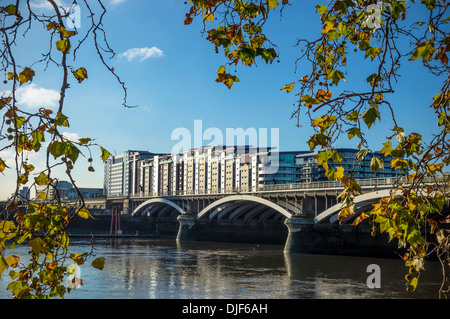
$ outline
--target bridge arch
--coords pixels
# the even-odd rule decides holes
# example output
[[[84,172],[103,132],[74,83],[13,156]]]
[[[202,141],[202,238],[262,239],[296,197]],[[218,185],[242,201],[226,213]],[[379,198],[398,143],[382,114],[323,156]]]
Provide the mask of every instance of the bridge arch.
[[[163,198],[153,198],[144,202],[135,208],[131,215],[132,216],[136,215],[143,208],[147,206],[149,207],[147,209],[142,212],[145,213],[150,209],[152,205],[159,204],[167,205],[173,208],[181,214],[186,214],[186,212],[179,206],[171,201],[168,200]]]
[[[392,194],[392,190],[386,189],[387,190],[382,190],[363,194],[355,197],[354,199],[355,207],[355,211],[360,210],[362,213],[362,209],[370,205],[380,199],[386,197],[390,197]],[[333,206],[327,209],[315,217],[315,224],[326,220],[332,217],[340,211],[342,207],[342,203],[338,203]],[[401,191],[396,191],[397,195],[401,194]]]
[[[204,216],[210,211],[216,208],[220,207],[224,205],[231,205],[235,202],[248,202],[263,205],[274,210],[287,218],[291,218],[293,214],[288,211],[280,206],[268,200],[263,198],[250,195],[231,195],[233,196],[228,196],[218,200],[210,204],[200,211],[197,216],[197,219],[201,219]],[[213,214],[217,214],[218,212],[214,210]]]

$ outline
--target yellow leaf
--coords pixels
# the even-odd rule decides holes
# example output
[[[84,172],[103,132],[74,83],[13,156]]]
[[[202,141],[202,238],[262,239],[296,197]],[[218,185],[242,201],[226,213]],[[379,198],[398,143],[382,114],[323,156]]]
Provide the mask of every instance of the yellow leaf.
[[[205,21],[209,21],[213,22],[214,20],[214,15],[211,13],[209,13],[205,15],[204,20]]]
[[[343,178],[344,174],[344,167],[338,166],[340,167],[336,167],[336,170],[335,177],[337,180],[341,180]]]
[[[81,83],[83,80],[88,78],[87,72],[85,68],[83,67],[81,67],[76,70],[77,71],[72,71],[73,74],[76,79],[77,79],[78,83]]]
[[[71,45],[69,40],[67,39],[63,39],[65,40],[60,40],[56,42],[56,46],[57,50],[58,50],[66,54],[68,54],[70,51]]]
[[[284,86],[284,87],[279,90],[286,91],[286,93],[288,93],[292,91],[294,87],[294,83],[291,83]]]
[[[19,261],[19,257],[13,255],[11,256],[5,257],[5,261],[7,262],[8,266],[12,267],[14,267],[12,268],[17,267]]]
[[[30,68],[26,67],[25,67],[23,71],[19,73],[19,79],[20,85],[21,85],[29,81],[32,81],[33,77],[35,74],[34,70]]]
[[[365,213],[361,213],[358,217],[357,216],[352,224],[353,225],[358,225],[362,221],[370,216]]]
[[[328,33],[328,32],[336,29],[336,28],[333,22],[327,21],[325,25],[323,27],[322,34]]]
[[[89,219],[87,218],[92,217],[91,213],[89,211],[86,207],[83,207],[79,209],[77,213],[79,217],[80,217],[84,219]]]

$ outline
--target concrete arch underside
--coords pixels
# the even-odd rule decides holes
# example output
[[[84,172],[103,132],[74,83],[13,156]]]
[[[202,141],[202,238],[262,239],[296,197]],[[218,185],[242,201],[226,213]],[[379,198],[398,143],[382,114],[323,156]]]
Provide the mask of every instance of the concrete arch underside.
[[[391,190],[382,190],[380,191],[372,192],[357,196],[354,199],[355,204],[354,211],[355,209],[355,214],[344,219],[344,222],[348,222],[352,220],[357,217],[361,213],[370,211],[373,207],[372,204],[376,203],[380,199],[385,197],[389,197],[393,194]],[[339,204],[334,205],[315,217],[315,223],[327,222],[331,224],[331,223],[335,223],[338,221],[337,216],[342,208],[342,203],[337,203]],[[399,194],[401,192],[396,192]]]
[[[137,215],[144,216],[146,215],[158,218],[164,216],[171,216],[174,218],[181,214],[186,214],[182,208],[176,204],[168,200],[161,198],[156,198],[145,201],[134,209],[131,215],[133,216]]]
[[[212,203],[201,210],[197,216],[197,221],[210,223],[212,222],[233,224],[237,223],[242,224],[256,223],[260,224],[271,221],[283,222],[287,218],[291,218],[292,214],[284,208],[268,200],[259,197],[248,195],[234,195],[223,198]]]

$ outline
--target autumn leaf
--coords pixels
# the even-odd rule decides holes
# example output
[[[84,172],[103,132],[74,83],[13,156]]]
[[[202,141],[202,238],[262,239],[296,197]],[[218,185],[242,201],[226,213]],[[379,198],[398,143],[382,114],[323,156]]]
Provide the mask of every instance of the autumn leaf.
[[[292,91],[294,87],[294,83],[289,83],[291,84],[286,84],[283,88],[279,89],[282,91],[286,91],[286,93],[288,93]]]
[[[205,23],[206,21],[210,21],[213,22],[214,20],[214,15],[211,13],[209,13],[205,15],[204,19]]]
[[[32,68],[25,67],[25,69],[20,73],[19,74],[19,79],[20,85],[21,85],[29,81],[32,81],[33,77],[35,74],[34,70],[30,69]]]
[[[216,82],[221,82],[223,83],[230,89],[235,82],[239,82],[240,81],[237,77],[226,73],[226,69],[224,66],[220,66],[217,72],[217,77]]]
[[[99,147],[101,148],[101,158],[103,162],[106,162],[111,155],[110,152],[109,152],[105,149],[103,147]]]
[[[56,46],[57,50],[58,50],[66,54],[68,54],[70,51],[71,45],[69,40],[68,39],[64,39],[56,42]]]
[[[327,21],[323,27],[322,34],[325,34],[331,31],[336,29],[336,28],[333,22],[329,21]]]
[[[379,169],[384,169],[383,160],[383,159],[377,157],[373,157],[371,160],[370,167],[374,173],[375,175]]]
[[[38,177],[35,177],[35,181],[38,186],[49,185],[53,182],[52,181],[49,177],[48,179],[47,175],[43,172],[42,171]]]
[[[87,255],[87,253],[83,253],[81,254],[70,254],[70,258],[74,261],[75,261],[76,264],[80,266],[80,265],[84,264],[85,260],[85,258]]]
[[[74,31],[69,31],[65,28],[62,26],[60,26],[59,29],[58,29],[60,33],[64,38],[68,38],[75,35],[77,33]],[[48,26],[47,27],[48,29]]]
[[[341,180],[344,176],[344,167],[340,166],[335,168],[337,169],[336,170],[335,177],[337,180]]]
[[[88,78],[87,72],[85,68],[83,67],[81,67],[76,70],[77,71],[72,71],[72,73],[77,80],[79,84],[80,83],[84,80]]]
[[[89,219],[87,218],[92,217],[91,213],[89,211],[86,207],[84,207],[80,208],[77,212],[77,215],[82,218],[85,219]]]
[[[276,9],[277,6],[279,2],[279,0],[268,0],[268,5],[269,9],[274,9],[272,10]]]
[[[0,158],[0,172],[3,172],[7,167],[8,169],[8,167],[4,161],[4,160]]]
[[[101,270],[104,268],[105,260],[105,258],[103,257],[98,257],[100,258],[96,258],[91,264],[93,267],[98,269]]]
[[[411,61],[416,60],[422,57],[422,58],[424,62],[430,60],[433,54],[436,50],[436,49],[433,45],[433,44],[432,40],[428,40],[424,43],[422,43],[418,44],[412,56],[409,60]]]
[[[331,98],[332,94],[332,92],[328,91],[326,92],[321,89],[319,89],[316,95],[316,99],[319,99],[320,101],[329,100]]]

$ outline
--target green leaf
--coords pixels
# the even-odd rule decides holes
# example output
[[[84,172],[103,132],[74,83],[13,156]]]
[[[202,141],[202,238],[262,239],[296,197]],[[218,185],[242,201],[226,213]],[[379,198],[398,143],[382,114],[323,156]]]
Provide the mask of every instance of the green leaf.
[[[384,169],[383,159],[377,157],[373,157],[370,164],[370,167],[374,173],[375,175],[379,169]]]
[[[316,8],[316,12],[320,13],[320,15],[322,15],[326,13],[328,9],[327,6],[317,5]]]
[[[370,56],[372,61],[380,54],[381,50],[381,48],[370,47],[366,52],[365,58],[366,57]]]
[[[358,151],[357,155],[356,156],[357,161],[361,162],[368,153],[368,150],[363,149],[363,150]]]
[[[96,258],[91,264],[93,267],[98,269],[101,270],[104,268],[105,260],[105,258],[103,257],[98,257],[100,258]]]
[[[35,238],[30,240],[28,244],[28,247],[31,247],[32,250],[35,255],[38,256],[47,250],[45,248],[47,244],[46,243],[42,238],[38,237]]]
[[[359,117],[359,113],[357,111],[353,111],[344,118],[346,119],[344,120],[349,121],[347,120],[357,122]]]
[[[6,261],[2,255],[0,255],[0,280],[2,275],[2,274],[4,271],[8,266],[7,262]]]
[[[16,6],[11,4],[7,6],[2,9],[1,12],[5,12],[10,15],[14,15],[19,14],[19,11],[18,11]]]
[[[41,172],[38,177],[35,177],[35,181],[38,186],[50,185],[52,182],[52,180],[43,172]]]
[[[433,44],[432,40],[428,40],[424,43],[420,43],[417,47],[412,56],[409,60],[411,61],[416,60],[422,57],[423,61],[429,61],[436,50],[436,49]]]
[[[92,139],[90,138],[80,138],[79,141],[79,143],[77,144],[81,145],[85,145],[92,141]]]
[[[341,79],[345,81],[344,73],[338,70],[329,70],[331,71],[327,71],[327,79],[332,79],[333,84],[337,85]]]
[[[103,162],[106,162],[111,155],[110,152],[109,152],[105,149],[103,147],[99,147],[101,148],[101,158]]]
[[[328,143],[327,141],[327,137],[325,134],[319,133],[318,134],[314,134],[307,142],[310,147],[310,150],[313,151],[318,145],[321,146],[326,147]]]
[[[365,81],[369,83],[372,87],[377,87],[378,85],[379,80],[380,82],[380,77],[378,76],[379,75],[375,73],[373,74],[368,77],[367,77]]]
[[[45,138],[43,133],[39,131],[35,131],[33,132],[32,133],[32,144],[31,148],[37,152],[39,151],[42,142],[45,141]]]
[[[65,127],[69,127],[69,124],[68,117],[63,114],[60,112],[58,112],[58,113],[54,120],[55,124]]]
[[[384,155],[385,157],[389,155],[390,155],[393,150],[391,141],[386,141],[388,142],[383,143],[383,147],[380,152],[385,154]]]
[[[363,120],[366,124],[369,130],[377,118],[379,118],[379,112],[375,108],[371,107],[362,114],[362,118]]]
[[[80,151],[74,144],[70,142],[66,142],[66,146],[64,154],[65,155],[75,163],[80,153]]]
[[[390,230],[390,229],[395,227],[395,223],[392,219],[381,216],[379,216],[373,221],[380,225],[380,232],[382,233]]]
[[[76,161],[80,153],[80,151],[73,143],[69,142],[65,142],[53,141],[48,147],[48,151],[53,155],[55,159],[63,155],[67,156],[72,162]]]
[[[359,129],[355,127],[354,127],[348,130],[348,137],[350,141],[354,136],[358,136],[359,138],[361,137],[361,133]]]

